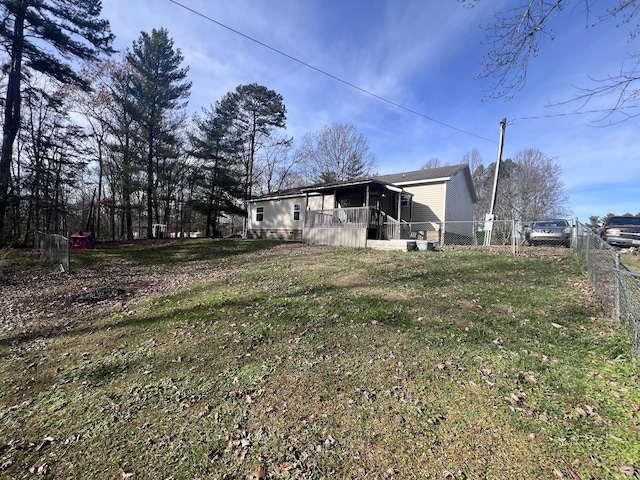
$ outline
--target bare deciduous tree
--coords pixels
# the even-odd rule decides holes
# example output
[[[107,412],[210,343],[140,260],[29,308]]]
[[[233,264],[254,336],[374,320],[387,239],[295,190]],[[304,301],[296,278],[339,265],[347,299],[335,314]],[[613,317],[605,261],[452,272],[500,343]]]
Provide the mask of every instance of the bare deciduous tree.
[[[423,169],[429,169],[444,166],[441,162],[437,157],[432,157],[420,168]]]
[[[255,193],[262,194],[278,191],[296,186],[301,184],[299,167],[301,158],[293,153],[292,143],[292,139],[288,138],[276,138],[274,144],[265,148],[263,154],[257,162],[255,175],[257,179]]]
[[[302,140],[302,144],[297,153],[304,161],[306,168],[306,176],[308,181],[322,183],[345,181],[364,178],[374,175],[376,160],[375,156],[370,152],[367,139],[352,125],[333,123],[332,125],[323,127],[319,132],[306,134]]]
[[[640,22],[636,19],[640,13],[640,0],[619,0],[608,2],[595,2],[591,0],[521,0],[503,11],[497,12],[492,22],[486,25],[488,50],[482,61],[483,71],[478,78],[493,79],[487,91],[489,97],[510,99],[524,88],[531,59],[539,55],[542,43],[553,39],[562,33],[552,29],[553,19],[571,7],[582,7],[585,14],[585,27],[596,27],[605,21],[616,21],[618,27],[627,26],[630,31],[630,41],[634,41],[640,33]],[[579,110],[592,100],[601,97],[611,97],[610,106],[598,109],[606,114],[594,123],[615,123],[640,115],[637,108],[640,100],[640,52],[635,52],[623,59],[619,71],[600,78],[592,78],[595,86],[577,90],[575,97],[564,102],[577,104]],[[472,6],[481,0],[457,0],[467,6]],[[613,119],[612,113],[620,114]]]
[[[522,220],[532,220],[543,218],[563,217],[569,214],[567,207],[568,198],[564,192],[564,186],[561,180],[561,168],[556,160],[533,148],[527,148],[518,152],[513,159],[517,166],[514,172],[513,179],[515,195],[512,203],[514,212],[514,218]]]
[[[561,173],[561,168],[555,159],[534,148],[528,148],[520,151],[511,159],[506,159],[501,163],[495,212],[498,218],[522,221],[566,216],[569,212],[566,206],[568,199],[564,192],[564,186],[560,179]],[[478,166],[474,178],[474,184],[478,198],[475,212],[477,218],[482,218],[488,211],[495,170],[495,162],[486,167]]]
[[[465,153],[462,158],[462,163],[467,164],[469,168],[472,175],[473,176],[476,170],[483,165],[483,160],[480,152],[477,148],[473,148],[473,149]]]

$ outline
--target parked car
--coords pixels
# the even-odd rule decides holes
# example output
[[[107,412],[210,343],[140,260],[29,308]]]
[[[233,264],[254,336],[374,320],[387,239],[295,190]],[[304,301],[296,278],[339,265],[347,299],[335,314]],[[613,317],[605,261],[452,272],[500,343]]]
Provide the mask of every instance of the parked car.
[[[525,229],[525,238],[528,243],[533,246],[544,244],[560,244],[569,247],[571,242],[571,226],[567,220],[563,219],[553,219],[536,221]]]
[[[640,216],[612,216],[605,221],[604,225],[599,229],[600,237],[610,245],[622,247],[640,246]]]

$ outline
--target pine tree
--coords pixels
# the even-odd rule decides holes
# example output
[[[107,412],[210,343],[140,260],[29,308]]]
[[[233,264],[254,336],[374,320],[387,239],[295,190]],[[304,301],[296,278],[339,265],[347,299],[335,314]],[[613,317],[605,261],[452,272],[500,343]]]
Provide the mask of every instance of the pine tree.
[[[209,109],[204,111],[202,116],[196,115],[194,119],[195,129],[191,137],[193,148],[192,154],[202,162],[198,166],[198,179],[194,197],[191,202],[194,209],[204,214],[206,218],[205,235],[209,236],[214,234],[216,230],[217,218],[221,213],[243,213],[237,202],[243,195],[243,186],[240,153],[242,149],[242,140],[237,130],[232,127],[235,114],[232,94],[227,94],[222,100]]]
[[[153,29],[150,35],[143,31],[133,45],[132,51],[128,53],[127,60],[134,72],[130,80],[130,90],[132,101],[129,107],[135,120],[142,126],[146,146],[147,202],[147,237],[153,237],[154,162],[162,145],[175,143],[172,132],[175,125],[171,122],[169,113],[185,108],[186,102],[180,102],[188,98],[191,86],[190,82],[185,81],[189,68],[180,68],[183,58],[180,49],[174,49],[174,43],[165,28],[159,30]]]
[[[78,84],[85,88],[89,87],[68,62],[72,59],[91,61],[97,60],[101,54],[110,54],[113,38],[107,21],[100,18],[102,5],[100,0],[0,0],[0,14],[3,20],[0,24],[0,41],[8,56],[8,63],[4,67],[7,77],[4,105],[4,117],[2,147],[0,154],[0,243],[4,237],[4,219],[8,202],[13,146],[21,124],[21,86],[23,78],[29,71],[40,72],[64,84]]]
[[[239,85],[232,97],[236,110],[236,126],[244,139],[245,147],[245,209],[246,201],[252,197],[254,180],[254,169],[257,153],[261,147],[265,146],[266,141],[273,136],[275,129],[286,127],[286,109],[281,95],[263,86],[254,83],[247,85]]]

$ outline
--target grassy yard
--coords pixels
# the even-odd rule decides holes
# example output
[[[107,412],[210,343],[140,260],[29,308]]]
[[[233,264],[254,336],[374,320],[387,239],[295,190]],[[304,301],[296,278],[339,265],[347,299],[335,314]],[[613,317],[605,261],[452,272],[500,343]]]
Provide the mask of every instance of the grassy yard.
[[[622,264],[630,271],[640,274],[640,255],[621,255],[620,259]]]
[[[74,270],[110,271],[117,265],[137,270],[139,276],[193,274],[190,283],[170,293],[134,297],[106,310],[91,321],[43,331],[0,331],[0,478],[193,479],[317,479],[632,478],[640,476],[640,367],[630,356],[626,334],[592,302],[591,290],[582,268],[574,258],[519,257],[474,251],[385,252],[263,242],[200,240],[168,243],[160,247],[125,247],[73,254]]]

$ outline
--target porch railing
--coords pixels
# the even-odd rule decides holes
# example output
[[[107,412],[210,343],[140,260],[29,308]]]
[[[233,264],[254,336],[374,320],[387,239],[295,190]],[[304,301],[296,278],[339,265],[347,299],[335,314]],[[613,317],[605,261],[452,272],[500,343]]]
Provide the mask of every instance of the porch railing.
[[[371,207],[347,207],[343,208],[315,210],[306,211],[304,228],[367,228],[369,225],[378,223],[379,212]]]
[[[401,239],[401,232],[403,225],[399,221],[392,217],[388,215],[383,213],[381,239],[389,240],[394,239]]]

